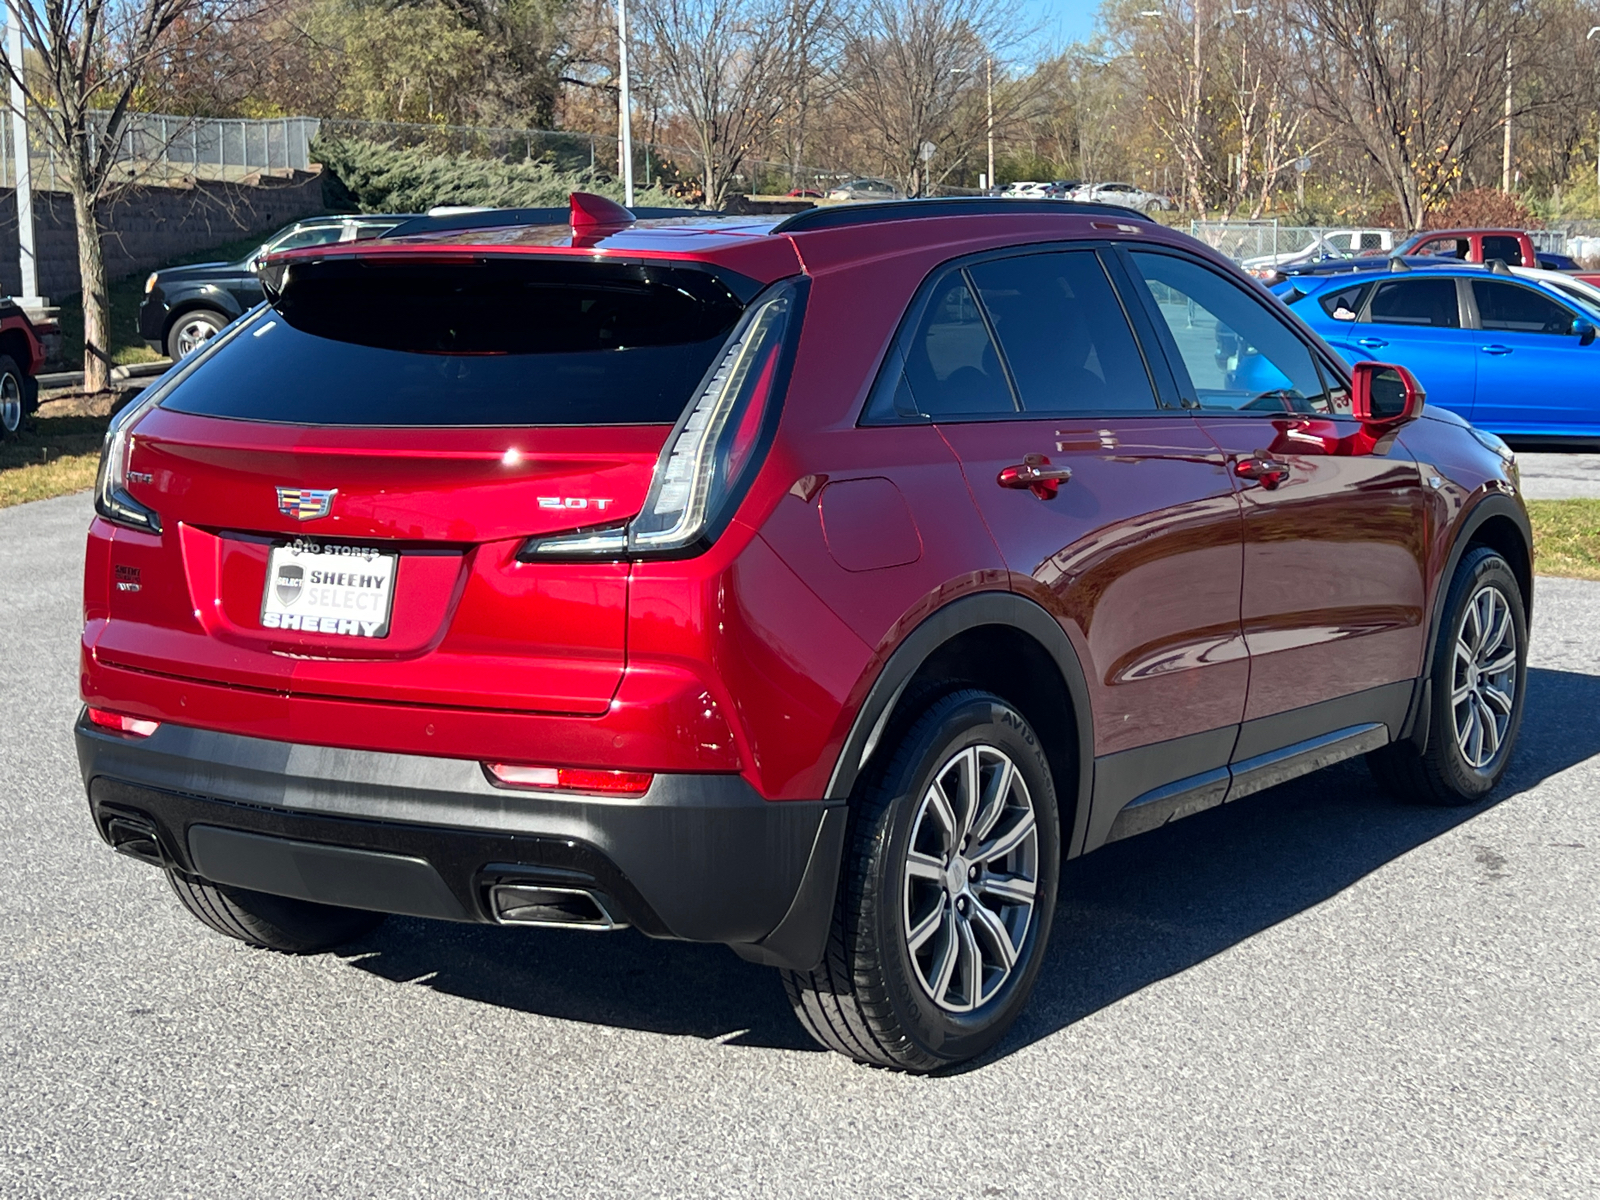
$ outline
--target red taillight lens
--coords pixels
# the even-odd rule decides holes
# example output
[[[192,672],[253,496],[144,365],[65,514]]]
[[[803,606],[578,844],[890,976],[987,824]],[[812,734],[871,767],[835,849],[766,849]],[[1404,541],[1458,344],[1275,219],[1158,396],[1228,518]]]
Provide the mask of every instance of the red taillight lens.
[[[618,796],[636,796],[644,794],[650,787],[653,777],[652,773],[566,768],[499,763],[485,763],[484,767],[492,783],[505,787]]]
[[[140,737],[149,737],[159,728],[159,721],[141,718],[97,708],[89,707],[87,713],[90,723],[97,727],[124,734]]]

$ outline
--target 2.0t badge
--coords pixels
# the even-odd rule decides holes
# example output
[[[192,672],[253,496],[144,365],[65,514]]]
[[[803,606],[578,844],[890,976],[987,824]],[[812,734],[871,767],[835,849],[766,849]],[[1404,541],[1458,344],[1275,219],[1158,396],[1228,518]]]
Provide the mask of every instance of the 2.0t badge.
[[[322,490],[318,489],[288,488],[280,486],[276,488],[277,501],[280,512],[302,521],[328,516],[337,489]]]

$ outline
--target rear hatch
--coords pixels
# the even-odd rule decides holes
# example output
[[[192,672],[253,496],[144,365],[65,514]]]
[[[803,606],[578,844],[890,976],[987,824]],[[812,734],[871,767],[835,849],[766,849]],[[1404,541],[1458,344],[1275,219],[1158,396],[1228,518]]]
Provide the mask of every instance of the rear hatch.
[[[517,556],[530,536],[616,523],[640,511],[661,446],[741,313],[741,302],[718,275],[686,265],[481,257],[469,260],[322,258],[292,264],[276,300],[224,336],[133,422],[123,465],[126,492],[159,515],[161,536],[117,528],[112,546],[115,579],[110,619],[95,639],[94,654],[111,665],[286,693],[507,710],[596,714],[606,710],[624,667],[628,569],[623,562],[522,562]]]

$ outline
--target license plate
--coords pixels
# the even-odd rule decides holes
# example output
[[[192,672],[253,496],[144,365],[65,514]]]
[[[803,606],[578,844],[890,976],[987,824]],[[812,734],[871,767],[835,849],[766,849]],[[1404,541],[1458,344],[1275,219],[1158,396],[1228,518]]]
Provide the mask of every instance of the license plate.
[[[366,547],[328,545],[299,540],[271,547],[260,621],[264,628],[363,638],[383,638],[388,634],[398,555]]]

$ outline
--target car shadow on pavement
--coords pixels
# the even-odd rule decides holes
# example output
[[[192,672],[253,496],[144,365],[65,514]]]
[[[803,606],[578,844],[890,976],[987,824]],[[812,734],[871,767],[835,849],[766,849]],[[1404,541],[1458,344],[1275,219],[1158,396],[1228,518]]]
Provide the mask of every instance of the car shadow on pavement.
[[[1532,668],[1521,742],[1506,781],[1487,802],[1461,809],[1396,804],[1381,794],[1358,759],[1066,863],[1053,939],[1031,1003],[1000,1047],[965,1069],[977,1069],[1163,979],[1183,971],[1333,896],[1372,871],[1560,771],[1600,752],[1600,676]],[[795,1023],[775,972],[739,960],[724,947],[655,941],[638,934],[494,928],[395,918],[344,952],[351,965],[373,974],[498,1006],[563,1019],[755,1046],[802,1050],[818,1049]]]

